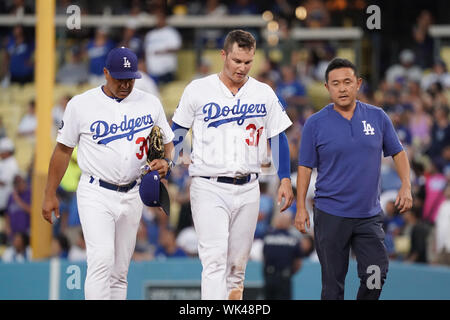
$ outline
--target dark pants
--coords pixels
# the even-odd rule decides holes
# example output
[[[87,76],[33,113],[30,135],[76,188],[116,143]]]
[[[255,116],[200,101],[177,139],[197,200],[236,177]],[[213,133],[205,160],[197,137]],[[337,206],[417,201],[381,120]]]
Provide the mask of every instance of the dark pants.
[[[377,300],[381,294],[381,290],[387,275],[389,262],[387,252],[384,243],[384,232],[382,228],[383,213],[369,218],[346,218],[328,214],[314,207],[314,231],[316,248],[322,271],[322,291],[321,296],[322,300],[344,300],[344,292],[345,278],[348,272],[349,254],[351,248],[356,257],[358,274],[361,282],[357,296],[357,300]]]

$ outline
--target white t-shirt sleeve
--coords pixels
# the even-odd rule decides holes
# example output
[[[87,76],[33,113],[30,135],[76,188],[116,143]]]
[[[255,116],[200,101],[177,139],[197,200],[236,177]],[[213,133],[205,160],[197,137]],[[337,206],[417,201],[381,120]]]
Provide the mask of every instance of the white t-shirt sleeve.
[[[64,113],[62,122],[59,126],[59,128],[56,141],[69,147],[74,148],[78,144],[80,135],[80,127],[79,123],[80,119],[79,120],[77,110],[77,105],[72,98],[68,103]]]
[[[168,49],[172,49],[176,50],[180,48],[182,44],[181,38],[179,33],[174,29],[173,31],[172,29],[172,33],[170,41],[168,41]]]
[[[285,110],[278,98],[270,87],[268,91],[269,96],[267,110],[268,114],[267,115],[266,130],[267,128],[267,138],[271,138],[279,134],[284,131],[293,124],[287,115]]]
[[[195,109],[192,97],[191,98],[192,86],[190,83],[185,89],[182,95],[179,103],[174,113],[172,121],[181,126],[187,128],[191,128],[194,120],[195,114]]]
[[[159,111],[158,114],[156,121],[156,125],[160,127],[162,131],[163,137],[163,143],[166,144],[170,143],[173,139],[174,138],[174,134],[168,122],[162,105],[159,99],[156,99],[158,103],[157,103]]]

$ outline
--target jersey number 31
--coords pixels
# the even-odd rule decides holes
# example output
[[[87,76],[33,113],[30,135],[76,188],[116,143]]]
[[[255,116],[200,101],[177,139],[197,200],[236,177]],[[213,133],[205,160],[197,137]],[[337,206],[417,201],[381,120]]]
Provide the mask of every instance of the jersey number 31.
[[[257,130],[255,124],[249,124],[246,128],[247,131],[249,131],[249,138],[245,139],[246,143],[250,146],[258,146],[259,144],[259,140],[263,130],[263,126],[258,129]],[[255,137],[255,133],[256,131],[256,135]]]

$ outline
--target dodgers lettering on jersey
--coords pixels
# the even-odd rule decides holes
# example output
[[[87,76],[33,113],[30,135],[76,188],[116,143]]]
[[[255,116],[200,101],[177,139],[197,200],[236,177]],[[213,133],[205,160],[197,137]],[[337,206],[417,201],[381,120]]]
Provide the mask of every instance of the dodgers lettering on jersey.
[[[217,127],[225,123],[236,121],[238,125],[242,125],[246,119],[257,117],[263,117],[267,115],[267,112],[264,103],[256,103],[244,104],[240,105],[240,99],[238,99],[236,104],[232,107],[226,106],[221,107],[218,103],[212,102],[206,104],[203,108],[203,113],[207,115],[204,119],[205,123],[211,120],[217,120],[215,121],[211,121],[208,125],[208,127]],[[231,113],[234,117],[228,117]]]
[[[83,174],[91,175],[114,184],[127,184],[137,179],[140,174],[140,168],[145,164],[148,147],[147,138],[154,124],[161,127],[163,135],[163,143],[166,144],[173,140],[174,135],[168,123],[159,99],[152,95],[135,88],[131,92],[129,96],[119,102],[109,97],[102,91],[101,86],[74,97],[70,100],[64,114],[62,125],[58,132],[57,141],[69,147],[75,147],[78,143],[78,164]]]
[[[133,118],[127,120],[127,116],[125,114],[123,121],[119,125],[115,123],[110,124],[107,122],[102,120],[98,120],[92,123],[89,130],[95,134],[91,137],[95,140],[105,137],[110,134],[116,134],[118,131],[120,134],[107,137],[98,141],[98,144],[107,144],[112,141],[123,138],[127,137],[127,140],[132,141],[136,133],[152,128],[154,123],[150,113],[141,117]]]
[[[267,139],[276,136],[292,124],[274,92],[269,86],[250,77],[234,96],[219,78],[217,73],[201,79],[195,80],[186,87],[173,117],[173,121],[183,127],[193,129],[193,142],[189,172],[191,176],[235,176],[261,172],[261,164],[267,160]]]

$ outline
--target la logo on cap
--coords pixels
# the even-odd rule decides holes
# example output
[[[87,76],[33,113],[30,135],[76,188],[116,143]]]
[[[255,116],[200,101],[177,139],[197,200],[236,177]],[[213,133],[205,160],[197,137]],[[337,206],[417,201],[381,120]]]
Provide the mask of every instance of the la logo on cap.
[[[131,66],[131,64],[127,58],[128,57],[123,57],[124,62],[123,66],[126,68],[130,68]]]

